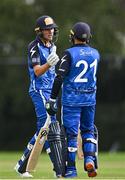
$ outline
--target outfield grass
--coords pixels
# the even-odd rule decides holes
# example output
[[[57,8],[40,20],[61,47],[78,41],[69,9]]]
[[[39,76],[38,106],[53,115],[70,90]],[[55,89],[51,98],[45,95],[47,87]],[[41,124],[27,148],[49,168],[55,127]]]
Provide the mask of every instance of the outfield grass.
[[[125,153],[100,153],[99,156],[99,165],[98,176],[95,178],[93,179],[116,179],[120,180],[121,179],[125,179]],[[19,158],[20,158],[21,154],[22,153],[12,152],[11,153],[5,152],[0,152],[0,179],[22,179],[14,172],[13,168]],[[42,154],[40,157],[37,167],[35,172],[33,173],[34,177],[33,179],[54,179],[52,168],[49,158],[46,154]],[[83,170],[83,161],[81,160],[77,160],[78,178],[75,179],[91,179],[89,178],[88,178],[86,173]]]

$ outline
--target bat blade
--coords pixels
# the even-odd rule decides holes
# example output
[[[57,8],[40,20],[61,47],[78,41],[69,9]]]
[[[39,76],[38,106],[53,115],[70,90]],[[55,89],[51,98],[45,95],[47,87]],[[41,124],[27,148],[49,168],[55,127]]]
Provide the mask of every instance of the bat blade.
[[[83,159],[84,155],[83,156],[82,144],[82,140],[80,132],[80,130],[79,130],[77,139],[78,141],[78,147],[77,151],[78,159],[81,160]]]
[[[40,155],[43,148],[44,144],[46,140],[49,129],[49,125],[51,121],[50,118],[50,116],[48,116],[45,124],[40,130],[34,145],[29,158],[28,161],[26,168],[26,171],[30,172],[34,171],[35,168],[38,161],[38,159]]]

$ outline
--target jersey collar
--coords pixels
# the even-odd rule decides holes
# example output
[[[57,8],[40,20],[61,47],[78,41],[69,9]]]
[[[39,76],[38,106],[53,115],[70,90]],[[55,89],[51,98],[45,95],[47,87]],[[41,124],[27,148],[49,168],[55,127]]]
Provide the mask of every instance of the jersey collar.
[[[71,46],[74,47],[80,47],[78,46],[83,47],[88,47],[90,45],[86,44],[75,44]]]

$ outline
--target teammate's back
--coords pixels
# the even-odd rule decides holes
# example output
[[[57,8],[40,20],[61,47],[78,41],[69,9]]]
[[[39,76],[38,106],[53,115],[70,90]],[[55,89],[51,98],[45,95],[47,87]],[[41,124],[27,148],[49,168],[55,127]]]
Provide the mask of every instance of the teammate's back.
[[[67,104],[72,105],[76,103],[78,106],[81,105],[90,105],[95,104],[96,98],[95,100],[96,86],[96,75],[97,67],[99,59],[99,54],[97,50],[93,48],[88,45],[82,45],[84,44],[80,45],[75,45],[67,50],[70,55],[71,63],[70,70],[64,81],[63,88],[63,104]],[[89,93],[93,93],[92,95]],[[93,95],[93,99],[92,97]]]

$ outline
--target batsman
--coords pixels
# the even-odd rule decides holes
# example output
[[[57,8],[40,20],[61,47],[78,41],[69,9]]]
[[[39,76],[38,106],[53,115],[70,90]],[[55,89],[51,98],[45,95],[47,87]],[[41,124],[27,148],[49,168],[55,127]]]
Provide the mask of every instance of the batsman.
[[[55,111],[56,98],[57,98],[59,91],[62,85],[62,114],[63,124],[65,128],[67,140],[68,152],[66,172],[65,177],[68,178],[72,178],[77,176],[76,161],[75,161],[77,149],[77,141],[78,131],[80,127],[80,129],[82,140],[82,148],[84,156],[84,168],[87,173],[89,177],[95,177],[97,174],[97,163],[98,141],[97,128],[95,128],[94,124],[96,105],[96,92],[97,88],[96,81],[96,74],[100,57],[98,50],[90,46],[89,44],[91,36],[91,31],[90,27],[87,23],[81,22],[77,22],[73,27],[70,32],[70,39],[72,43],[72,46],[64,51],[64,54],[60,62],[59,68],[56,76],[54,82],[50,98],[47,106],[47,110],[50,115],[54,115]]]
[[[62,153],[62,149],[60,133],[60,128],[59,124],[56,120],[55,114],[49,117],[50,121],[48,123],[48,115],[46,111],[45,105],[50,97],[52,86],[54,80],[55,74],[55,65],[58,63],[59,59],[58,55],[56,53],[56,47],[53,40],[56,40],[58,33],[58,28],[53,19],[49,15],[45,15],[38,18],[35,25],[36,39],[29,44],[28,49],[28,65],[30,80],[29,94],[32,100],[34,106],[37,119],[37,130],[35,134],[31,139],[28,144],[21,158],[16,165],[15,169],[22,177],[29,178],[33,177],[31,173],[27,171],[27,165],[31,159],[35,160],[38,158],[29,157],[32,156],[31,151],[36,153],[40,152],[41,143],[44,143],[44,137],[48,132],[48,141],[45,142],[45,148],[50,157],[56,176],[59,178],[63,176],[63,159],[61,155]],[[34,161],[29,163],[35,163]],[[47,131],[49,127],[49,132]]]

